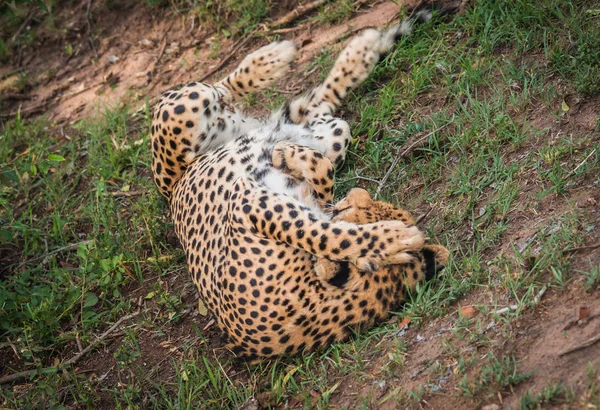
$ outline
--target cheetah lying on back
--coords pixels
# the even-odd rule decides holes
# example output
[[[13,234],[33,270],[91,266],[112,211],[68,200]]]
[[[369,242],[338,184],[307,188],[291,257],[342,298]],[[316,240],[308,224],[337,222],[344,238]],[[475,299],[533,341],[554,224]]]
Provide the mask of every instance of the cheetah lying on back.
[[[188,268],[202,299],[228,337],[230,349],[239,357],[250,360],[312,350],[346,338],[358,327],[370,326],[404,299],[402,271],[414,271],[420,280],[436,258],[443,264],[445,250],[424,247],[424,235],[410,223],[369,218],[359,223],[333,218],[322,210],[331,200],[335,169],[343,162],[351,136],[348,123],[333,116],[344,97],[366,79],[381,56],[389,51],[397,39],[411,30],[409,20],[384,32],[370,29],[355,37],[342,52],[325,81],[305,95],[291,101],[265,121],[244,116],[233,104],[248,93],[263,90],[287,72],[297,53],[295,44],[289,41],[272,43],[246,56],[232,74],[214,85],[193,82],[180,89],[165,92],[155,108],[152,126],[153,175],[159,190],[169,200],[176,233],[186,253]],[[352,264],[346,279],[335,265],[327,272],[327,261],[315,271],[316,257],[344,265]],[[382,274],[378,267],[392,264],[402,264],[397,273]],[[430,13],[423,10],[414,16],[423,19],[430,17]]]

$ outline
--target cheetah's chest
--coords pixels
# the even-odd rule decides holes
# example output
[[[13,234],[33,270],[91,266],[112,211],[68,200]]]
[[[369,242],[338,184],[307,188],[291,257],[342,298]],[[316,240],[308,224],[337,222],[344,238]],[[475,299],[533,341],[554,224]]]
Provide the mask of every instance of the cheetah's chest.
[[[260,299],[283,301],[298,285],[296,278],[312,274],[313,258],[307,252],[293,248],[283,242],[264,238],[246,228],[239,219],[242,213],[241,204],[234,194],[233,187],[236,180],[242,176],[251,176],[263,168],[274,174],[277,170],[267,168],[259,159],[262,149],[254,147],[251,151],[244,149],[244,145],[215,151],[192,164],[177,186],[171,205],[176,232],[185,251],[190,273],[203,299],[214,312],[232,311],[235,319],[241,301],[254,304]],[[251,160],[244,161],[250,155]],[[265,220],[265,224],[272,222]]]

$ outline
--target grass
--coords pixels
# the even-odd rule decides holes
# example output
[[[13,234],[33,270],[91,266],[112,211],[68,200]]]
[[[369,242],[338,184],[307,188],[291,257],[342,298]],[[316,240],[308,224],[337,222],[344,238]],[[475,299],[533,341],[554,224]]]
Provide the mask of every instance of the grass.
[[[166,253],[181,254],[159,240],[169,227],[164,205],[147,178],[147,139],[141,131],[134,141],[127,136],[138,127],[129,123],[127,112],[107,111],[100,122],[75,124],[72,130],[73,143],[61,144],[41,121],[26,125],[18,119],[6,125],[0,137],[2,141],[2,163],[6,165],[1,169],[2,187],[1,195],[2,213],[0,218],[3,252],[19,256],[19,261],[7,259],[2,272],[3,285],[0,291],[0,327],[18,351],[25,367],[46,367],[52,352],[78,340],[85,345],[92,340],[94,332],[130,309],[133,301],[125,295],[128,285],[138,286],[147,276],[160,278],[165,270],[148,260]],[[110,194],[139,190],[149,192],[136,201],[124,200]],[[146,124],[143,118],[138,124]]]
[[[222,2],[216,1],[203,1],[193,1],[190,7],[190,11],[198,17],[201,23],[216,31],[226,38],[243,36],[249,34],[261,23],[268,17],[272,4],[270,0],[252,0],[248,1],[240,0],[227,0]]]
[[[202,329],[206,321],[188,317],[196,308],[195,291],[186,279],[184,254],[170,237],[172,229],[165,204],[150,181],[148,135],[150,109],[133,116],[127,107],[107,109],[97,119],[77,122],[62,134],[42,118],[29,122],[17,118],[4,124],[0,136],[0,255],[3,261],[0,277],[0,352],[9,359],[5,373],[50,367],[49,374],[37,374],[13,389],[2,385],[2,407],[27,408],[60,408],[65,404],[93,407],[102,402],[123,408],[238,408],[254,396],[266,407],[299,406],[324,409],[333,404],[340,390],[353,392],[360,386],[386,386],[386,395],[377,396],[376,387],[352,401],[357,409],[390,400],[401,406],[417,406],[437,391],[458,391],[474,404],[531,380],[528,373],[520,372],[518,357],[498,351],[495,337],[510,337],[512,323],[536,303],[535,297],[544,285],[557,293],[579,283],[589,292],[597,291],[600,276],[597,266],[574,267],[573,254],[568,249],[584,245],[595,231],[592,216],[570,199],[576,190],[600,183],[600,151],[594,129],[562,130],[575,109],[573,96],[583,104],[597,97],[600,71],[599,21],[591,12],[594,3],[550,0],[535,4],[523,0],[512,2],[479,1],[464,14],[449,21],[425,25],[382,61],[371,78],[352,96],[345,109],[355,136],[346,165],[338,175],[337,196],[359,184],[374,193],[398,154],[416,141],[415,149],[394,167],[379,196],[426,216],[422,225],[431,238],[448,246],[453,256],[441,277],[414,292],[399,316],[411,318],[411,326],[421,331],[435,318],[446,320],[456,311],[457,301],[494,288],[491,299],[477,303],[481,317],[452,323],[453,330],[444,336],[444,354],[457,364],[432,363],[424,365],[427,382],[406,390],[401,379],[413,349],[401,338],[396,324],[386,324],[321,352],[249,368],[232,363]],[[109,358],[96,360],[115,364],[103,370],[110,383],[89,377],[76,368],[58,366],[122,316],[138,310],[142,313],[105,347]],[[262,1],[248,14],[233,0],[225,15],[217,3],[203,2],[186,6],[223,35],[243,35],[267,16],[270,3]],[[572,386],[550,385],[536,393],[527,391],[520,399],[520,408],[534,408],[549,403],[576,403],[582,393],[587,403],[598,403],[597,371],[592,367],[584,393]],[[320,22],[338,22],[347,18],[346,2],[326,6]],[[272,108],[285,98],[274,89],[262,96],[250,96],[247,104]],[[330,50],[324,50],[310,69],[319,69],[320,79],[336,58]],[[484,350],[486,360],[480,360],[466,349],[473,344]],[[513,304],[517,309],[501,316],[490,312]],[[486,331],[491,319],[505,336]],[[529,209],[535,209],[539,216],[524,222]],[[152,359],[148,354],[159,351],[161,359]]]
[[[319,7],[319,11],[315,17],[311,19],[317,23],[336,24],[346,21],[352,16],[355,6],[352,0],[342,0],[334,2],[328,3]]]
[[[573,387],[564,387],[562,383],[554,384],[550,384],[542,389],[539,393],[535,394],[529,391],[520,399],[520,408],[523,410],[537,409],[541,408],[545,405],[568,404],[583,408],[592,408],[596,407],[600,399],[600,380],[598,377],[598,371],[591,362],[587,364],[585,381],[581,382],[584,386],[583,392],[579,394],[575,392]]]
[[[550,385],[544,388],[538,395],[532,394],[528,391],[520,400],[520,409],[525,410],[540,408],[545,404],[554,404],[564,402],[568,402],[572,393],[559,383],[555,385]]]
[[[478,375],[473,381],[469,382],[466,375],[459,384],[459,388],[462,394],[468,396],[474,396],[482,392],[487,392],[490,396],[516,385],[529,378],[532,374],[523,374],[518,372],[516,360],[513,356],[505,356],[499,359],[493,355],[488,358],[487,364],[483,365]]]

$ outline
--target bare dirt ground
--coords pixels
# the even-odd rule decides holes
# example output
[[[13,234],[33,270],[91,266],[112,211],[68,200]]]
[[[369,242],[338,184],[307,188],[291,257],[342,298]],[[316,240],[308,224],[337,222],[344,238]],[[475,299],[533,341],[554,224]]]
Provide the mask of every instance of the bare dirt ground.
[[[203,29],[193,18],[175,18],[167,12],[149,13],[147,9],[125,4],[123,9],[94,11],[94,27],[102,33],[94,50],[90,50],[86,13],[87,3],[83,2],[69,11],[58,11],[56,19],[69,21],[66,31],[58,40],[55,33],[40,33],[34,47],[25,49],[19,56],[19,68],[34,80],[20,93],[8,92],[3,101],[3,117],[10,117],[20,107],[22,117],[45,114],[59,125],[98,113],[104,105],[127,104],[141,104],[146,97],[153,101],[164,90],[200,77],[217,66],[223,56],[228,56],[236,40],[219,41],[219,51],[216,53],[214,42],[218,41],[212,32]],[[382,27],[397,19],[400,10],[398,5],[390,2],[373,2],[360,9],[356,16],[341,25],[333,26],[321,26],[306,22],[285,36],[303,45],[296,74],[325,46],[332,45],[367,27]],[[268,39],[252,39],[242,50],[247,51],[268,43]],[[241,50],[218,72],[223,73],[240,61]],[[15,66],[0,67],[0,77],[15,71]],[[290,10],[282,7],[273,16],[274,20]],[[66,44],[72,44],[74,51],[68,56],[64,51]],[[216,79],[214,75],[205,80]]]
[[[472,408],[480,403],[490,409],[519,407],[518,398],[530,390],[537,394],[550,384],[562,383],[574,387],[576,394],[586,395],[585,365],[600,366],[600,342],[574,352],[566,352],[600,334],[600,308],[598,291],[584,292],[582,283],[576,281],[565,290],[548,289],[535,307],[527,308],[516,321],[497,323],[489,312],[475,311],[472,319],[465,324],[459,313],[461,308],[490,301],[494,289],[479,289],[459,301],[453,313],[401,331],[407,353],[401,372],[394,375],[394,386],[379,382],[388,357],[385,346],[395,341],[382,339],[381,348],[365,360],[365,378],[357,381],[352,375],[336,374],[333,379],[341,382],[331,397],[330,406],[337,408],[354,408],[360,405],[362,396],[372,397],[371,408],[393,409],[399,406],[393,399],[395,385],[413,391],[424,385],[436,385],[420,403],[423,408],[443,409]],[[214,33],[206,30],[189,16],[173,14],[169,9],[151,13],[134,3],[125,3],[118,9],[92,8],[88,14],[85,1],[73,8],[57,11],[57,20],[70,21],[65,30],[39,34],[34,45],[25,49],[15,58],[17,65],[0,66],[1,87],[0,116],[4,119],[12,117],[19,110],[22,116],[30,118],[43,113],[53,122],[53,133],[60,133],[76,120],[97,115],[105,105],[127,105],[137,108],[154,99],[167,88],[203,77],[237,46],[241,39],[221,39],[216,52]],[[600,192],[591,179],[582,183],[568,200],[554,199],[543,205],[543,209],[530,207],[532,199],[527,184],[519,194],[517,211],[512,214],[511,228],[505,235],[498,252],[525,245],[536,232],[536,227],[553,214],[558,215],[566,200],[587,213],[587,224],[597,226],[582,246],[572,250],[575,259],[574,270],[600,264]],[[340,25],[321,25],[306,21],[282,35],[303,45],[295,71],[282,82],[284,91],[295,95],[317,80],[314,75],[303,75],[315,55],[325,46],[340,44],[361,28],[385,26],[397,18],[399,7],[393,1],[362,2],[351,19]],[[139,337],[144,366],[164,380],[171,380],[175,377],[171,366],[163,366],[170,348],[184,343],[197,344],[217,353],[221,352],[220,337],[207,317],[200,317],[192,307],[181,323],[171,326],[167,335]],[[477,392],[477,400],[460,395],[462,377],[456,374],[459,352],[477,358],[491,351],[498,357],[516,355],[521,373],[535,372],[513,390],[494,394]],[[563,134],[593,131],[600,108],[600,98],[596,96],[581,104],[570,100],[571,111],[560,124],[554,123],[548,132],[551,138]],[[109,342],[80,362],[78,370],[108,385],[128,382],[115,374],[114,344]],[[167,288],[181,290],[188,306],[196,306],[195,292],[189,285],[184,271],[166,278]],[[223,73],[234,67],[246,52],[267,43],[271,39],[267,36],[249,40],[217,73]],[[436,111],[436,95],[419,97],[424,113]],[[541,111],[527,114],[531,122],[545,123],[552,113]],[[27,84],[19,88],[11,79],[18,68],[27,74]],[[284,2],[272,17],[276,19],[294,8],[293,2]],[[228,369],[243,384],[248,373],[243,367]],[[467,385],[481,376],[481,369],[475,366],[466,378]],[[97,37],[94,49],[90,48],[88,18]],[[414,212],[432,219],[429,208],[422,204]],[[113,398],[106,394],[98,408],[110,408]],[[585,397],[577,397],[567,407],[575,408],[587,402]],[[143,297],[149,288],[130,289],[131,296]],[[208,333],[206,339],[199,339],[191,323]],[[459,325],[467,330],[459,334],[452,329]],[[9,359],[10,368],[19,368],[19,364]],[[72,53],[64,53],[67,44],[73,48]],[[270,405],[264,397],[259,405]],[[538,183],[531,177],[531,189]],[[260,115],[266,109],[254,108]],[[415,187],[403,186],[407,191]]]

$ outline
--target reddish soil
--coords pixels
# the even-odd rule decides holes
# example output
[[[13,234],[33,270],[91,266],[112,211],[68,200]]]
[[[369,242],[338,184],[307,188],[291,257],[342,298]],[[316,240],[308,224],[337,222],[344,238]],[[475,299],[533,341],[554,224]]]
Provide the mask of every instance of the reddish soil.
[[[8,91],[0,106],[4,117],[9,116],[20,107],[24,116],[44,114],[61,125],[89,116],[95,116],[106,106],[129,104],[137,108],[143,105],[145,97],[152,99],[170,87],[196,79],[216,66],[222,57],[228,55],[235,40],[219,39],[221,52],[217,53],[213,50],[214,35],[203,30],[193,18],[173,19],[166,10],[149,14],[148,9],[123,2],[120,9],[91,11],[94,27],[102,33],[95,42],[95,53],[90,47],[86,16],[86,1],[69,11],[57,12],[56,20],[69,21],[65,35],[57,39],[54,33],[38,32],[36,47],[25,49],[20,55],[21,68],[27,73],[29,86],[18,92],[0,82],[0,90]],[[364,28],[385,26],[396,18],[400,10],[399,6],[391,2],[374,1],[360,9],[356,16],[340,26],[316,26],[310,22],[303,23],[298,29],[286,34],[286,39],[292,39],[303,45],[297,64],[302,68],[325,46],[331,46]],[[251,40],[244,49],[251,50],[269,42],[269,37]],[[225,72],[239,62],[241,51],[219,72]],[[0,67],[0,78],[15,70],[14,66]],[[290,9],[279,8],[273,20]],[[74,50],[70,56],[64,52],[68,43]]]

